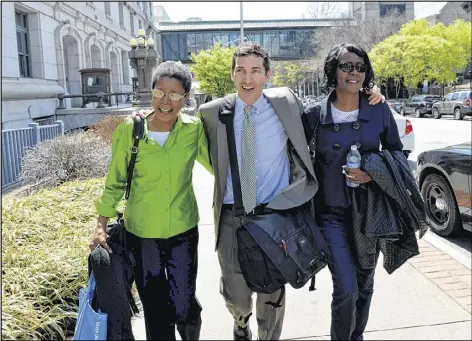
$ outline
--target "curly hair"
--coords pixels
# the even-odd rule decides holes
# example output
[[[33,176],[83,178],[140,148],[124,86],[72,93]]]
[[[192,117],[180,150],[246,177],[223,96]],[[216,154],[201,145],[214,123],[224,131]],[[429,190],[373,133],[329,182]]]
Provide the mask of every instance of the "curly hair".
[[[186,93],[189,93],[191,89],[192,77],[191,73],[187,67],[180,62],[171,61],[167,61],[158,65],[153,74],[152,79],[152,88],[153,90],[160,79],[165,77],[174,79],[180,81]]]
[[[373,88],[374,72],[370,60],[367,53],[363,48],[358,45],[351,43],[343,43],[336,46],[330,50],[326,57],[324,65],[324,74],[322,83],[321,90],[324,94],[328,94],[332,89],[336,88],[337,84],[336,75],[336,71],[339,61],[340,55],[344,52],[351,52],[362,58],[367,67],[365,75],[365,79],[363,83],[363,87],[365,90],[369,90]]]
[[[236,59],[238,57],[252,55],[263,58],[263,63],[265,70],[266,75],[269,70],[270,70],[270,66],[269,55],[266,49],[256,43],[252,42],[247,42],[242,44],[237,47],[232,59],[232,66],[231,70],[233,71],[235,67]]]

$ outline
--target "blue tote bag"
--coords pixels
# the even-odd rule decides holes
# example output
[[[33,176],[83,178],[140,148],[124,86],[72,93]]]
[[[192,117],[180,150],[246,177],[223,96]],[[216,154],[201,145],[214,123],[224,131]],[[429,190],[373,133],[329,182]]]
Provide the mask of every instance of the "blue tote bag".
[[[97,313],[92,307],[92,302],[96,288],[96,283],[92,272],[89,278],[87,287],[80,289],[79,298],[79,309],[77,321],[74,336],[74,340],[107,340],[107,314],[100,312],[100,308]]]

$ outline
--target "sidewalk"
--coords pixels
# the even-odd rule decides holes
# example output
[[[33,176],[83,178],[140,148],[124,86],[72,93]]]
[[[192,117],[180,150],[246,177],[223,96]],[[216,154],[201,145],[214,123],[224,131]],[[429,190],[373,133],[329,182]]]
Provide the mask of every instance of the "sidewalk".
[[[382,259],[380,260],[375,280],[375,289],[369,321],[365,334],[365,340],[469,340],[472,334],[471,321],[471,270],[465,267],[424,240],[420,240],[420,255],[413,258],[389,276],[382,266]],[[203,323],[201,333],[201,340],[231,340],[233,323],[229,313],[225,307],[223,298],[219,293],[219,280],[220,272],[217,256],[214,250],[214,234],[212,208],[213,178],[197,163],[194,172],[194,182],[200,213],[199,272],[197,282],[197,295],[203,307],[202,316]],[[308,285],[301,289],[295,290],[287,285],[286,315],[281,339],[318,340],[329,340],[330,320],[330,309],[332,286],[329,270],[325,268],[316,277],[316,291],[308,292]],[[133,329],[136,340],[145,340],[144,321],[141,316],[134,319]],[[255,315],[250,321],[254,341],[257,337],[257,325]]]

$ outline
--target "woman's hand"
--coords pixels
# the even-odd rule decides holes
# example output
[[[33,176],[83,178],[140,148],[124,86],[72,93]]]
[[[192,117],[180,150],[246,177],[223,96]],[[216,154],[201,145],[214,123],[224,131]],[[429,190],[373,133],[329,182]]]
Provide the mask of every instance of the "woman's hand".
[[[99,245],[100,245],[106,249],[109,253],[113,253],[110,247],[107,243],[106,240],[107,236],[106,233],[106,229],[108,221],[108,217],[99,216],[92,240],[89,244],[89,248],[91,252],[92,251]]]
[[[372,181],[372,179],[367,172],[364,171],[358,168],[346,168],[344,169],[345,171],[346,177],[348,177],[350,182],[362,184]]]
[[[375,84],[371,90],[372,91],[365,91],[366,94],[369,95],[369,103],[370,105],[374,105],[380,102],[384,103],[385,102],[385,98],[381,93],[379,88],[378,88]]]

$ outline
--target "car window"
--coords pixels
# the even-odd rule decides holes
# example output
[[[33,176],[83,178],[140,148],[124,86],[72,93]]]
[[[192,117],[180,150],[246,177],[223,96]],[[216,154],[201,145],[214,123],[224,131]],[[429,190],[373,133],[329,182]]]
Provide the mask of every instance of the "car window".
[[[414,95],[416,96],[413,96],[411,100],[413,101],[417,101],[422,99],[423,96],[419,95]]]
[[[447,95],[446,95],[444,99],[446,101],[450,101],[452,96],[452,93],[451,93]]]
[[[467,97],[467,92],[464,92],[460,93],[459,99],[466,99]]]
[[[458,99],[459,95],[459,93],[454,93],[451,99],[451,100],[455,100]]]
[[[439,100],[439,97],[437,96],[429,96],[425,97],[425,100],[428,101],[434,101]]]

